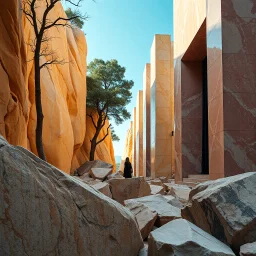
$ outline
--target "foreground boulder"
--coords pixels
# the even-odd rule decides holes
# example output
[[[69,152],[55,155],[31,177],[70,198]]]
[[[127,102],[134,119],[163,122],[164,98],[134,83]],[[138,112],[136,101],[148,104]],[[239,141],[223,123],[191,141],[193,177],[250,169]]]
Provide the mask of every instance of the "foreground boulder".
[[[91,186],[95,189],[99,191],[110,198],[112,198],[112,196],[109,186],[109,184],[105,182],[101,182],[97,183]]]
[[[141,203],[133,201],[130,202],[126,204],[126,206],[134,215],[138,224],[141,234],[143,239],[146,239],[151,231],[157,218],[157,214],[156,212],[151,210],[145,205]]]
[[[31,255],[58,255],[62,256],[77,255],[117,255],[136,256],[143,246],[142,239],[133,215],[126,209],[84,183],[65,174],[49,164],[41,160],[31,153],[23,148],[11,146],[0,136],[0,217],[1,221],[0,230],[0,255],[16,256]]]
[[[256,173],[252,172],[221,179],[214,181],[210,181],[199,184],[196,188],[191,191],[191,205],[182,210],[182,216],[195,224],[214,236],[218,239],[230,245],[233,250],[238,254],[241,245],[256,241],[256,203],[255,205],[256,191],[255,187],[256,181]]]
[[[175,219],[181,218],[181,210],[178,208],[168,203],[168,201],[161,195],[150,195],[152,196],[148,196],[140,198],[127,200],[125,201],[125,205],[128,205],[135,202],[144,204],[145,205],[154,212],[157,212],[158,216],[156,222],[155,221],[155,226],[161,226]]]
[[[86,173],[90,173],[88,172],[92,169],[90,168],[102,168],[113,169],[113,165],[100,160],[96,160],[94,161],[88,161],[86,162],[82,165],[76,170],[77,174],[80,176],[84,175]]]
[[[212,256],[236,256],[229,247],[193,224],[185,220],[180,219],[172,221],[161,227],[151,232],[148,239],[148,256],[164,256],[169,255],[188,256],[203,256],[207,255]]]
[[[110,173],[111,175],[112,169],[110,168],[91,168],[90,172],[89,173],[92,178],[102,180],[106,179],[106,178]]]
[[[248,244],[246,244],[242,246],[241,245],[240,252],[240,256],[256,256],[256,242]]]
[[[145,181],[143,177],[136,177],[138,178],[122,179],[112,179],[108,181],[112,195],[112,198],[122,204],[124,204],[125,200],[134,198],[143,197],[149,195],[151,191],[150,188],[149,184]]]

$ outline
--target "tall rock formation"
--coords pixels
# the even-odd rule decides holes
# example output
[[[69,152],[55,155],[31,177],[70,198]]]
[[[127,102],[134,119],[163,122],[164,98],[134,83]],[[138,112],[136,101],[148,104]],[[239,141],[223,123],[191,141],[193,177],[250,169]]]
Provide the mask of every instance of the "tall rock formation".
[[[95,156],[95,160],[102,160],[108,163],[114,164],[113,165],[113,170],[115,170],[116,166],[114,154],[114,150],[112,140],[111,133],[109,130],[109,134],[104,141],[98,144],[96,148]],[[90,117],[86,116],[86,132],[84,141],[82,146],[78,152],[77,151],[76,157],[79,166],[83,164],[85,161],[89,161],[90,149],[91,145],[90,141],[93,137],[95,133],[95,129],[92,122]],[[104,137],[107,132],[107,128],[109,125],[109,121],[107,120],[105,125],[101,131],[100,132],[99,136],[98,141],[102,138]],[[93,116],[95,123],[98,117],[96,113],[94,111]],[[87,109],[86,113],[92,113],[91,109]]]
[[[43,68],[41,74],[42,102],[44,115],[43,140],[45,152],[48,162],[54,165],[65,172],[70,173],[82,163],[86,161],[87,157],[81,153],[89,142],[85,137],[86,129],[86,62],[87,48],[85,36],[81,30],[64,27],[53,28],[49,30],[47,35],[49,39],[48,46],[58,58],[65,61],[65,65],[51,65],[49,69]],[[20,0],[0,1],[0,31],[1,35],[0,44],[0,133],[12,144],[22,146],[37,154],[35,139],[36,119],[34,73],[33,54],[29,45],[34,38],[34,33],[30,24],[22,14]],[[113,151],[112,141],[107,141],[104,150],[100,151],[101,160],[110,162],[108,155]],[[60,16],[66,16],[61,3],[58,3],[51,13],[49,18],[53,20]],[[42,15],[44,8],[38,0],[37,13],[39,17]],[[41,60],[43,64],[47,60],[42,57]]]

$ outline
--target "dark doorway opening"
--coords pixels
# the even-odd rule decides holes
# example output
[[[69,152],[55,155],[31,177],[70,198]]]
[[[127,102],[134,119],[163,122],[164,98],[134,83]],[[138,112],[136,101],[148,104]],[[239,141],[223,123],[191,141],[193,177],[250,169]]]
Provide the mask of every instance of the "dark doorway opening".
[[[202,174],[209,174],[209,155],[208,136],[208,93],[207,64],[207,57],[205,57],[202,63]]]

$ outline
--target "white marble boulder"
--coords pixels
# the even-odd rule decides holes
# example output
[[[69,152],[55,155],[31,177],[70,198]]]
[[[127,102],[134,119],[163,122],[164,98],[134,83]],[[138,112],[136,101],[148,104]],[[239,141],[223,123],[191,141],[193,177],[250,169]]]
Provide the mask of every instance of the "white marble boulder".
[[[256,256],[256,242],[252,243],[246,244],[242,246],[241,245],[240,252],[240,256]]]
[[[163,197],[165,196],[159,195],[150,195],[152,196],[147,196],[135,199],[125,200],[125,206],[134,202],[141,203],[148,207],[152,211],[157,213],[158,215],[155,224],[156,227],[162,226],[170,221],[174,220],[175,219],[181,218],[181,210],[178,208],[168,203],[168,200]]]
[[[239,254],[240,246],[247,243],[251,243],[256,241],[256,172],[251,172],[221,179],[214,181],[210,181],[199,184],[196,188],[192,190],[190,196],[191,200],[190,205],[182,210],[182,216],[193,223],[225,243],[230,245],[236,254]]]
[[[191,190],[188,186],[184,185],[181,185],[169,183],[164,183],[164,188],[165,186],[166,191],[168,191],[168,195],[171,195],[175,197],[180,201],[183,203],[187,203],[189,199],[189,197]]]
[[[29,255],[33,256],[42,255],[78,256],[85,255],[91,256],[100,255],[127,255],[137,255],[143,246],[141,235],[134,217],[129,210],[95,190],[83,182],[71,177],[49,164],[43,161],[24,148],[11,146],[0,136],[0,231],[0,255],[17,256]]]
[[[138,178],[120,179],[116,178],[108,180],[107,182],[109,183],[111,192],[112,194],[112,198],[122,204],[124,204],[125,200],[134,198],[143,197],[149,195],[150,195],[151,192],[149,184],[147,183],[143,177],[136,177]]]
[[[152,185],[152,182],[150,186],[151,191],[151,195],[154,195],[159,194],[164,195],[165,193],[164,187],[161,185]]]
[[[177,219],[179,220],[174,220],[159,228],[151,232],[148,238],[148,256],[165,256],[169,255],[186,256],[235,256],[232,250],[225,244],[219,241],[215,238],[193,224],[187,221],[182,219]]]
[[[141,234],[143,239],[146,239],[151,231],[157,218],[157,213],[148,208],[147,206],[141,203],[134,201],[131,200],[131,202],[127,203],[126,206],[134,215],[138,224]]]

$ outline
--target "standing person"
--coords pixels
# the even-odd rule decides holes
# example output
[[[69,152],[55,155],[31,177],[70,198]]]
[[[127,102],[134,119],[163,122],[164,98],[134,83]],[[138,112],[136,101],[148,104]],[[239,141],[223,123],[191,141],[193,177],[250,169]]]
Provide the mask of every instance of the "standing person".
[[[127,178],[131,178],[132,176],[132,171],[133,173],[131,162],[130,164],[129,157],[127,157],[124,165],[124,177]]]

